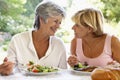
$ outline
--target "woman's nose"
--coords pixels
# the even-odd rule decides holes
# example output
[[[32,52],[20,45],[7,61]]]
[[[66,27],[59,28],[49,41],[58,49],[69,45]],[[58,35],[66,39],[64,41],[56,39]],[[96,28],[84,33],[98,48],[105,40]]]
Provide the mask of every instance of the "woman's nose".
[[[60,24],[56,24],[56,27],[59,28],[60,26]]]
[[[57,28],[59,28],[61,24],[61,22],[57,22],[56,25]]]
[[[73,25],[72,27],[73,31],[75,29],[75,25]]]

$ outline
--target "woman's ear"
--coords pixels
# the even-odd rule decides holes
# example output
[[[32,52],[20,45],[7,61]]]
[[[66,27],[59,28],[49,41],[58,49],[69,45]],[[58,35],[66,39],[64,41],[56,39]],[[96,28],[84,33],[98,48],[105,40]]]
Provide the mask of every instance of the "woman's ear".
[[[43,21],[42,17],[39,17],[40,24],[41,23],[43,23]]]
[[[89,27],[88,28],[88,33],[89,33],[93,32],[93,28]]]
[[[47,21],[41,17],[40,18],[40,23],[45,23],[43,24],[47,23]]]

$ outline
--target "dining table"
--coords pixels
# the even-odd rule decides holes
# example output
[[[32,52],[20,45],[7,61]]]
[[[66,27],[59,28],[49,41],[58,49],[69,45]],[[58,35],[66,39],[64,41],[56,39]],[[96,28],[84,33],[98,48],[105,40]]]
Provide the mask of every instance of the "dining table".
[[[77,72],[75,72],[70,69],[61,69],[61,70],[55,73],[50,74],[46,74],[40,75],[42,74],[38,75],[34,75],[28,74],[21,72],[14,72],[11,74],[6,76],[4,75],[0,75],[0,80],[92,80],[90,74],[85,74]]]

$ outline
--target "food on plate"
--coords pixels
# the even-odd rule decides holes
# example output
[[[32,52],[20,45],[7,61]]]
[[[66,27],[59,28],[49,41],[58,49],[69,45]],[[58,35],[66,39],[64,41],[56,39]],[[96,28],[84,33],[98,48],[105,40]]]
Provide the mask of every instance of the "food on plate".
[[[34,65],[34,62],[33,61],[29,61],[28,65],[26,66]]]
[[[30,72],[38,73],[43,72],[54,72],[58,71],[58,69],[51,67],[44,66],[36,64],[33,63],[35,62],[29,61],[29,63],[27,65],[27,70]]]
[[[96,68],[98,67],[92,66],[88,66],[84,68],[79,68],[75,70],[80,71],[91,72]]]
[[[79,68],[84,68],[88,66],[81,63],[79,63],[73,66],[75,67],[72,68],[76,69]]]
[[[88,66],[86,63],[84,64],[79,63],[73,67],[74,70],[79,71],[91,72],[96,68],[98,67],[92,66]]]
[[[120,80],[120,69],[116,68],[118,69],[113,68],[115,69],[111,68],[112,69],[108,68],[98,68],[94,70],[91,75],[92,80]]]

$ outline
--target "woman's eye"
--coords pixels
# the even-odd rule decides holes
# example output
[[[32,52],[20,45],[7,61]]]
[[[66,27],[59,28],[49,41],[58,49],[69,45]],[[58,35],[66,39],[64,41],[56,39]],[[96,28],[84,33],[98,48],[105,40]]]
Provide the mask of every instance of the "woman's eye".
[[[61,22],[58,23],[61,24]]]
[[[61,24],[61,21],[60,23],[57,19],[56,21],[53,21],[57,24]]]
[[[79,25],[77,24],[74,25],[77,27],[79,27]]]
[[[56,23],[58,23],[58,21],[53,21]]]

